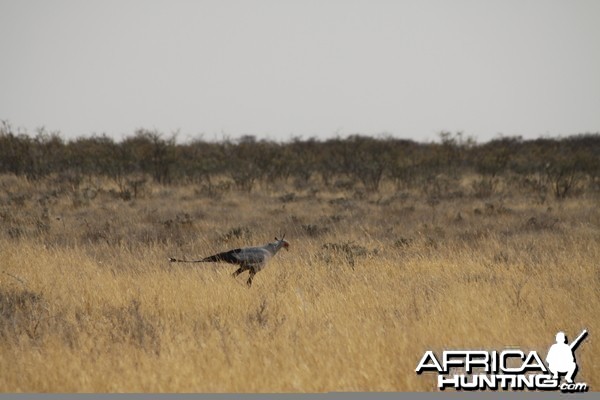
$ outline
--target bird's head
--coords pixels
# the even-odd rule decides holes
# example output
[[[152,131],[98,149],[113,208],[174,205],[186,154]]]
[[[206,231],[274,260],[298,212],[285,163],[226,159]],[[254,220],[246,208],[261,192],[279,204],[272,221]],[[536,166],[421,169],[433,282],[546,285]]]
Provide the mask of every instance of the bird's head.
[[[282,247],[289,251],[289,241],[288,243],[285,239],[284,241],[285,235],[284,233],[281,238],[282,239],[278,239],[276,236],[275,239],[278,243],[278,247]]]

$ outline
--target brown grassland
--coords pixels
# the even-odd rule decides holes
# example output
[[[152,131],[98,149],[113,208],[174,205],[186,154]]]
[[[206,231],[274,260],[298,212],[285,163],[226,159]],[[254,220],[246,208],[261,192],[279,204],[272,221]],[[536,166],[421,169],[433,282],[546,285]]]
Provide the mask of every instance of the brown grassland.
[[[384,181],[378,193],[330,187],[296,189],[285,183],[244,191],[223,187],[218,192],[206,193],[197,186],[145,184],[136,197],[126,201],[115,195],[117,189],[111,180],[91,178],[76,188],[58,188],[52,179],[33,181],[11,175],[1,175],[0,186],[0,392],[310,392],[339,391],[437,391],[435,374],[416,375],[414,371],[425,350],[521,348],[545,354],[560,329],[572,340],[585,327],[591,333],[577,350],[578,381],[587,383],[593,391],[600,388],[600,347],[596,338],[600,333],[600,211],[597,193],[540,202],[523,193],[505,188],[485,200],[469,195],[472,185],[468,176],[460,178],[464,196],[433,201],[414,189],[400,192]],[[251,288],[245,287],[246,274],[232,278],[233,266],[220,264],[169,264],[168,256],[196,258],[234,247],[263,244],[285,232],[291,251],[281,251],[256,277]]]

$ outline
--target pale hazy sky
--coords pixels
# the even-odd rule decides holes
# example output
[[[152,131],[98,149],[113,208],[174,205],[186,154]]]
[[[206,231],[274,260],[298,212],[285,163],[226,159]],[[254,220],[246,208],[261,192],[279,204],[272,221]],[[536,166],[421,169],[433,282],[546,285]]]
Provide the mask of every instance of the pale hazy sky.
[[[137,1],[0,0],[0,119],[32,132],[41,125],[68,138],[105,133],[118,139],[133,134],[137,128],[155,129],[168,135],[178,129],[181,141],[202,134],[206,140],[250,134],[283,141],[294,136],[322,138],[357,133],[368,135],[390,134],[397,137],[431,141],[441,130],[460,131],[484,141],[499,135],[552,136],[600,131],[600,0],[557,0],[321,1],[250,0],[242,1]]]

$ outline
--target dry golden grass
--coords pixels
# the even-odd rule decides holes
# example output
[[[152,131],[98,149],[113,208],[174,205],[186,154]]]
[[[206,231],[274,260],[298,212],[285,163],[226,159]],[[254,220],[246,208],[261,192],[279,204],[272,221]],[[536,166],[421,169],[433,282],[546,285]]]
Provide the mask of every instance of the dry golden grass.
[[[511,345],[545,354],[559,329],[573,337],[586,327],[591,334],[577,351],[579,366],[578,381],[585,381],[594,390],[600,387],[598,347],[600,296],[600,212],[597,198],[581,198],[539,205],[519,193],[481,201],[468,196],[434,203],[413,192],[400,196],[385,188],[378,194],[327,191],[299,192],[294,199],[281,200],[288,187],[271,188],[250,193],[227,192],[220,197],[207,196],[191,187],[147,187],[142,197],[126,203],[109,192],[111,184],[99,181],[88,185],[102,190],[54,190],[52,182],[34,183],[6,176],[0,180],[0,372],[0,390],[6,392],[283,392],[436,390],[435,376],[418,376],[413,372],[424,351],[455,348],[500,350]],[[292,250],[280,252],[255,279],[252,288],[245,287],[245,275],[232,279],[233,265],[167,263],[168,256],[197,257],[241,245],[263,244],[285,231]]]

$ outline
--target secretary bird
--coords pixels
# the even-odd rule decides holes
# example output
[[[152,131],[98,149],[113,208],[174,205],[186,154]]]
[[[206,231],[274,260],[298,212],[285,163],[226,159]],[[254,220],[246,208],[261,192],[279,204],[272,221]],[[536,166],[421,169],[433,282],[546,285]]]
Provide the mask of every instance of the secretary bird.
[[[187,262],[191,263],[210,262],[224,262],[232,264],[239,265],[239,268],[231,274],[236,277],[243,272],[249,270],[249,277],[247,281],[248,288],[252,285],[252,281],[257,272],[263,269],[268,261],[282,248],[288,250],[289,244],[284,238],[285,233],[280,240],[275,237],[275,241],[262,246],[239,248],[223,252],[197,260],[183,260],[170,257],[169,262]]]

